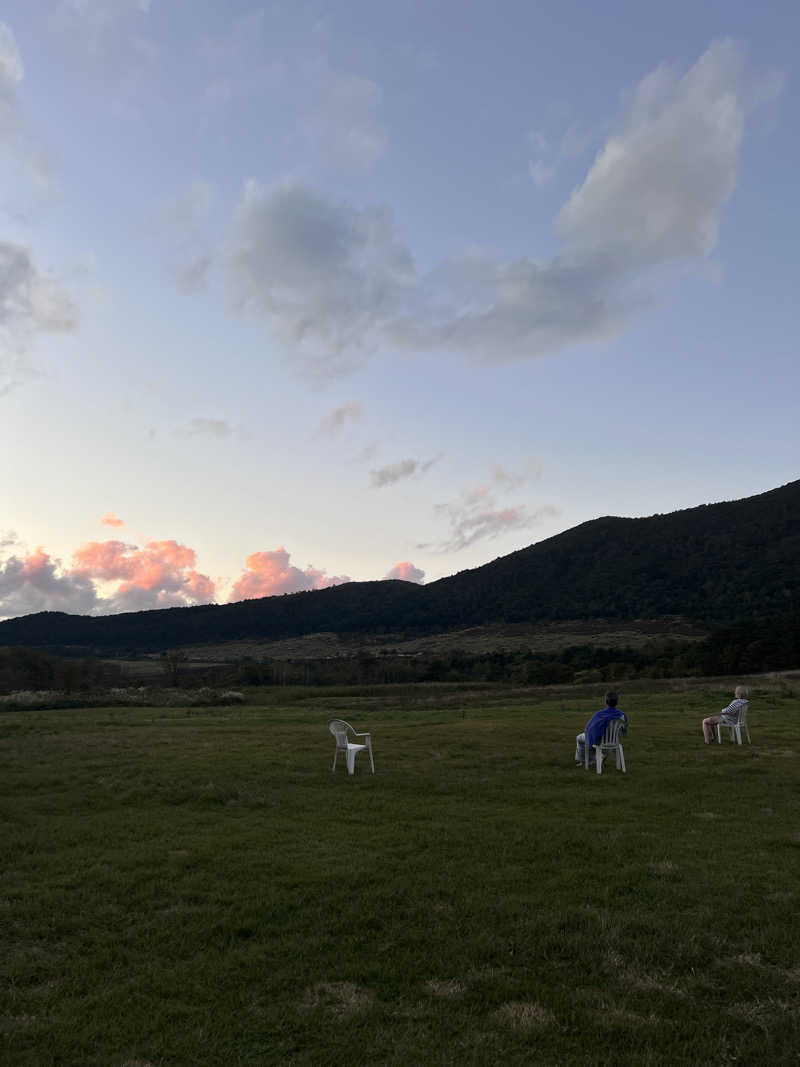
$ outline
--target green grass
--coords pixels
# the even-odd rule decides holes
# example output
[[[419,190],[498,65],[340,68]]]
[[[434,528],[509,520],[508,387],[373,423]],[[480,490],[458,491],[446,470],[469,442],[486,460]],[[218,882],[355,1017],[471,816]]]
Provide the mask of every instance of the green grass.
[[[799,687],[766,679],[757,683],[750,714],[753,746],[703,746],[698,723],[730,699],[727,682],[625,690],[627,772],[586,773],[572,764],[574,737],[598,703],[596,691],[513,691],[441,686],[347,691],[298,690],[250,694],[259,704],[223,709],[109,709],[13,712],[0,714],[0,815],[2,819],[0,1062],[17,1067],[91,1067],[403,1064],[796,1064],[800,1037],[800,934],[796,917],[800,890]],[[333,741],[324,724],[334,714],[373,732],[377,773],[330,774]]]

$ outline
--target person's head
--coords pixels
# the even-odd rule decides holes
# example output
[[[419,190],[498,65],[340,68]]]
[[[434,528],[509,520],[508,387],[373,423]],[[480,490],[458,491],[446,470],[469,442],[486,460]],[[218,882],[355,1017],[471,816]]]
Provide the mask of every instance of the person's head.
[[[750,696],[750,690],[748,686],[742,685],[737,685],[734,694],[736,698],[741,699],[749,700]]]
[[[614,691],[608,691],[605,696],[606,705],[609,707],[616,707],[618,702],[618,694]]]

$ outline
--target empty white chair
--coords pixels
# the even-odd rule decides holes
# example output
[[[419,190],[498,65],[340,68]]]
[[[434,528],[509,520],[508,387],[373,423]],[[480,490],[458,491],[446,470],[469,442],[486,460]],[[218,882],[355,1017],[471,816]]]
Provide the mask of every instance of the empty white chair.
[[[600,742],[592,746],[585,744],[584,768],[589,769],[589,758],[590,748],[594,747],[597,773],[601,775],[604,758],[613,751],[616,757],[616,767],[626,773],[626,768],[623,747],[619,739],[621,730],[625,724],[623,719],[617,718],[609,721]]]
[[[335,771],[338,754],[342,751],[345,755],[348,774],[353,775],[355,766],[355,757],[361,750],[366,750],[369,755],[372,773],[374,774],[374,764],[371,737],[371,733],[367,732],[357,733],[352,726],[343,720],[339,719],[331,719],[328,723],[328,728],[335,738],[336,746],[332,770]],[[363,743],[354,743],[349,740],[349,736],[365,739]]]
[[[732,742],[742,745],[742,731],[744,731],[749,745],[751,741],[747,719],[748,706],[746,702],[739,710],[737,722],[725,721],[724,714],[720,719],[716,725],[717,741],[721,745],[722,729],[725,726],[729,732],[729,737]]]

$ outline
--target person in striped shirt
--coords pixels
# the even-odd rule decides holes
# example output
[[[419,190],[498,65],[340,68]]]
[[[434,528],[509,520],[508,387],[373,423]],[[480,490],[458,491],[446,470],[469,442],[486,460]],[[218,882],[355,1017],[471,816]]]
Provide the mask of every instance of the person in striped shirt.
[[[704,740],[707,745],[714,739],[715,727],[720,723],[726,726],[738,724],[742,712],[747,710],[749,702],[750,692],[749,687],[739,684],[735,689],[733,701],[721,711],[720,715],[707,717],[702,722]]]

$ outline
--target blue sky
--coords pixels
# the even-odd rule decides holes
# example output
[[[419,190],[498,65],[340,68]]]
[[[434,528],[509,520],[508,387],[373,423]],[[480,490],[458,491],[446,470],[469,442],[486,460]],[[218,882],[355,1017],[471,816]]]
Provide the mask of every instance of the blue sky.
[[[794,66],[800,19],[798,4],[559,2],[221,3],[180,0],[7,0],[0,12],[0,472],[0,617],[47,609],[97,613],[254,596],[392,576],[429,581],[488,561],[602,514],[644,515],[762,492],[796,478],[797,102]]]

